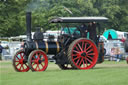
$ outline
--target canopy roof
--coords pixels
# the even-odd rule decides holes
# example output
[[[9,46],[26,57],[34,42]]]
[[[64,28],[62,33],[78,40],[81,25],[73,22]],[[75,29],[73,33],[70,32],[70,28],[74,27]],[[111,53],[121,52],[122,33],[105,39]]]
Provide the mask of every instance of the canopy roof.
[[[56,17],[58,18],[54,18],[50,20],[50,23],[82,23],[95,22],[104,22],[108,21],[108,18],[104,17]]]

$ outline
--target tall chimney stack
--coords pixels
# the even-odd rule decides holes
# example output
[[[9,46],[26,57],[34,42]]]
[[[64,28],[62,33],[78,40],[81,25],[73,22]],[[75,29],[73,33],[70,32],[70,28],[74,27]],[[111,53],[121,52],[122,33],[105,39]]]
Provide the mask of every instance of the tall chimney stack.
[[[27,41],[32,41],[31,34],[31,12],[26,12],[26,21],[27,33],[26,32],[27,36]]]

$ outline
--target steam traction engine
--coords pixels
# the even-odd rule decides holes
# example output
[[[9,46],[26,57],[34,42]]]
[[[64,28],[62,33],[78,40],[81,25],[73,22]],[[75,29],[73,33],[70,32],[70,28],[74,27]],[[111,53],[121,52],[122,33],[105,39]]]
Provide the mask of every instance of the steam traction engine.
[[[96,35],[96,41],[93,41],[84,36],[83,37],[84,33],[78,26],[71,34],[70,29],[70,27],[66,27],[69,33],[68,34],[64,34],[64,27],[62,30],[60,35],[58,39],[58,41],[44,41],[43,38],[43,34],[39,31],[35,33],[34,38],[33,40],[31,37],[31,14],[30,12],[26,13],[27,34],[27,40],[24,45],[24,49],[17,51],[13,58],[13,66],[16,71],[20,72],[24,72],[29,71],[30,68],[33,71],[45,71],[48,65],[48,59],[47,54],[51,54],[55,56],[53,57],[56,62],[57,65],[62,69],[81,69],[85,70],[86,69],[90,69],[94,67],[96,63],[100,63],[103,62],[104,54],[104,50],[103,43],[98,41],[100,40],[98,38]],[[58,17],[60,18],[55,18],[50,21],[52,23],[83,23],[96,22],[100,22],[107,21],[108,19],[104,17]]]

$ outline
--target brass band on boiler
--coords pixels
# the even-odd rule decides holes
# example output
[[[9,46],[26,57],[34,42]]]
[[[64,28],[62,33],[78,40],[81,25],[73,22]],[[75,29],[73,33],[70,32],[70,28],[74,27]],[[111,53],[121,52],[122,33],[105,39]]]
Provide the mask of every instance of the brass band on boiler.
[[[45,41],[46,51],[47,54],[48,52],[48,45],[47,41]]]
[[[57,54],[60,50],[59,43],[57,42],[56,41],[57,49]]]
[[[37,41],[35,41],[36,47],[36,49],[39,49]]]

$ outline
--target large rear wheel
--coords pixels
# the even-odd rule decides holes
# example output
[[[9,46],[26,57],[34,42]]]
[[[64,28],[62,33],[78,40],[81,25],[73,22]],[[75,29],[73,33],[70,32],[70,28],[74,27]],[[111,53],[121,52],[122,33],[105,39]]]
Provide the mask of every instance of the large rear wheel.
[[[22,49],[18,51],[17,51],[12,60],[13,60],[13,65],[14,69],[18,72],[25,72],[29,71],[29,65],[28,67],[26,56],[23,49]]]
[[[82,70],[89,69],[90,69],[94,67],[97,61],[98,57],[98,51],[96,46],[93,41],[89,40],[85,38],[81,38],[79,39],[78,39],[72,42],[70,46],[69,45],[68,54],[68,58],[72,66],[78,69],[84,69]]]
[[[46,54],[44,54],[46,53],[41,50],[35,50],[31,52],[29,56],[28,61],[29,67],[30,67],[32,71],[45,71],[48,65],[48,59]]]

